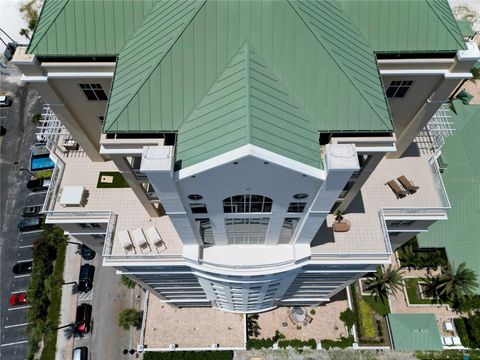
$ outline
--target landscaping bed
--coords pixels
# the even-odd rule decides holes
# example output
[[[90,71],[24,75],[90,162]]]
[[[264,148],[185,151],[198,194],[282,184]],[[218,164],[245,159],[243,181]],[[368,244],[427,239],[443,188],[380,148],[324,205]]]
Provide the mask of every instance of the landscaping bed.
[[[373,296],[361,295],[357,282],[356,282],[350,286],[350,288],[355,312],[357,315],[357,319],[356,324],[359,343],[361,345],[368,345],[389,346],[389,340],[387,334],[387,327],[385,317],[391,311],[387,302],[384,303],[380,300]]]
[[[475,349],[480,349],[480,315],[475,315],[467,318],[463,317],[454,319],[455,327],[460,338],[463,346]]]
[[[97,183],[97,188],[128,188],[129,186],[128,182],[124,179],[123,175],[119,172],[100,172],[99,175]],[[104,181],[101,180],[103,179]],[[107,182],[110,181],[112,182]]]
[[[188,351],[176,351],[172,352],[145,352],[143,356],[143,360],[229,360],[233,359],[233,351],[204,351],[200,352]]]
[[[399,260],[402,268],[421,269],[425,268],[428,269],[435,269],[439,266],[446,266],[448,263],[448,259],[444,248],[419,248],[416,236],[397,250],[397,257]]]
[[[405,287],[407,294],[408,300],[410,304],[426,304],[431,305],[436,303],[432,300],[434,299],[423,298],[421,295],[420,289],[419,287],[419,283],[422,283],[422,279],[418,278],[406,278],[405,281]]]
[[[43,339],[43,346],[39,360],[46,360],[55,359],[57,331],[59,322],[61,299],[61,294],[63,279],[63,271],[65,258],[66,244],[64,233],[62,229],[48,224],[43,230],[39,240],[35,241],[32,249],[33,259],[33,264],[30,284],[28,290],[28,296],[30,307],[28,312],[29,352],[27,357],[29,360],[34,358],[39,348],[39,344]]]

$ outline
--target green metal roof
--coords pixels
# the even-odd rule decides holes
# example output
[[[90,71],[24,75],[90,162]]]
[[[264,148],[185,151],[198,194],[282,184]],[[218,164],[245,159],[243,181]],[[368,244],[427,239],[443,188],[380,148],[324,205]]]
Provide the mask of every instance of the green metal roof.
[[[432,225],[427,233],[422,233],[417,236],[419,245],[423,247],[444,247],[450,260],[457,265],[463,262],[480,277],[480,243],[477,238],[480,233],[480,147],[478,142],[480,137],[480,105],[464,105],[460,100],[454,100],[454,106],[456,113],[452,113],[453,127],[457,130],[448,137],[442,149],[442,160],[448,164],[448,168],[442,174],[443,181],[452,207],[448,212],[448,221],[439,221]],[[477,293],[480,294],[480,288],[477,288]]]
[[[342,7],[366,39],[371,47],[378,52],[448,52],[465,49],[465,43],[449,6],[447,0],[388,0],[358,0],[354,1],[339,1]]]
[[[435,315],[433,314],[388,314],[388,319],[392,337],[393,347],[395,350],[406,351],[429,350],[436,350],[441,351],[443,348],[439,331],[437,327]]]
[[[310,118],[301,108],[297,101],[290,95],[288,90],[273,73],[262,59],[246,42],[233,57],[219,77],[186,121],[181,125],[178,136],[176,159],[181,162],[181,167],[186,167],[221,154],[247,144],[251,144],[315,167],[321,167],[318,136]]]
[[[475,36],[476,32],[473,29],[470,22],[467,20],[457,20],[457,23],[460,31],[463,37],[471,37]]]
[[[166,54],[154,57],[156,63],[131,81],[125,81],[116,75],[111,90],[110,105],[105,119],[104,132],[140,132],[175,131],[202,99],[232,57],[247,40],[257,51],[267,65],[286,87],[314,122],[316,130],[349,131],[392,131],[393,127],[372,50],[363,42],[359,41],[353,45],[342,39],[355,31],[335,3],[317,2],[313,5],[306,2],[295,2],[294,7],[287,1],[209,1],[201,5],[192,20],[179,26],[182,30]],[[144,52],[135,47],[120,52],[116,73],[131,74],[144,60]],[[149,38],[152,45],[161,42],[161,36],[153,33]],[[316,14],[307,16],[306,6],[314,6]],[[130,61],[122,61],[126,56]]]
[[[46,0],[43,6],[38,23],[28,48],[28,53],[39,55],[64,56],[114,55],[118,54],[149,12],[156,1],[152,0],[144,0],[140,1],[132,0]]]

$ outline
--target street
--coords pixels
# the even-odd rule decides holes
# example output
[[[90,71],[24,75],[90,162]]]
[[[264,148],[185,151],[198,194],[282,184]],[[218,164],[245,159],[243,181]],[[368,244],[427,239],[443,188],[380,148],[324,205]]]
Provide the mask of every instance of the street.
[[[1,341],[0,358],[8,360],[24,359],[27,352],[28,338],[25,332],[27,321],[28,304],[14,307],[9,305],[10,294],[27,291],[30,275],[14,275],[11,270],[15,263],[32,259],[31,251],[33,242],[38,237],[39,232],[20,233],[17,229],[17,223],[21,220],[20,211],[23,206],[43,204],[45,193],[31,193],[25,186],[30,177],[27,172],[18,170],[22,167],[28,168],[30,148],[34,142],[35,126],[31,121],[32,114],[40,111],[41,104],[37,95],[29,86],[19,86],[19,78],[1,75],[1,90],[15,95],[13,105],[7,108],[0,108],[0,124],[8,129],[6,135],[1,139],[0,148],[0,170],[1,204],[0,209],[1,235],[0,242],[1,262],[0,273],[1,279],[0,302],[0,335]]]

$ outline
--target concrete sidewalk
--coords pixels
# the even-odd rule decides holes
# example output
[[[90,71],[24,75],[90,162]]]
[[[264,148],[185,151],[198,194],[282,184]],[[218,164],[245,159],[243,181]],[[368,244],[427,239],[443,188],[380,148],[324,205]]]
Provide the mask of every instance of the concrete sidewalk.
[[[72,284],[62,286],[62,294],[60,314],[60,326],[69,324],[75,321],[77,301],[78,294],[72,294]],[[77,245],[71,244],[67,244],[63,276],[64,282],[78,281],[78,274],[81,262],[81,256],[76,252],[78,248]],[[69,359],[71,356],[74,344],[73,336],[70,340],[65,339],[64,329],[60,329],[57,334],[56,353],[55,360],[60,360]]]

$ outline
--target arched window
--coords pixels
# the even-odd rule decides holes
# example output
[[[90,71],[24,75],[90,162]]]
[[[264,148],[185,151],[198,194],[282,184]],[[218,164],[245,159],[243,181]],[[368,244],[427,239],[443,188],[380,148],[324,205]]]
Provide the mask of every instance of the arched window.
[[[258,195],[238,195],[227,198],[223,200],[224,213],[252,213],[271,212],[272,204],[272,199],[264,196]]]

